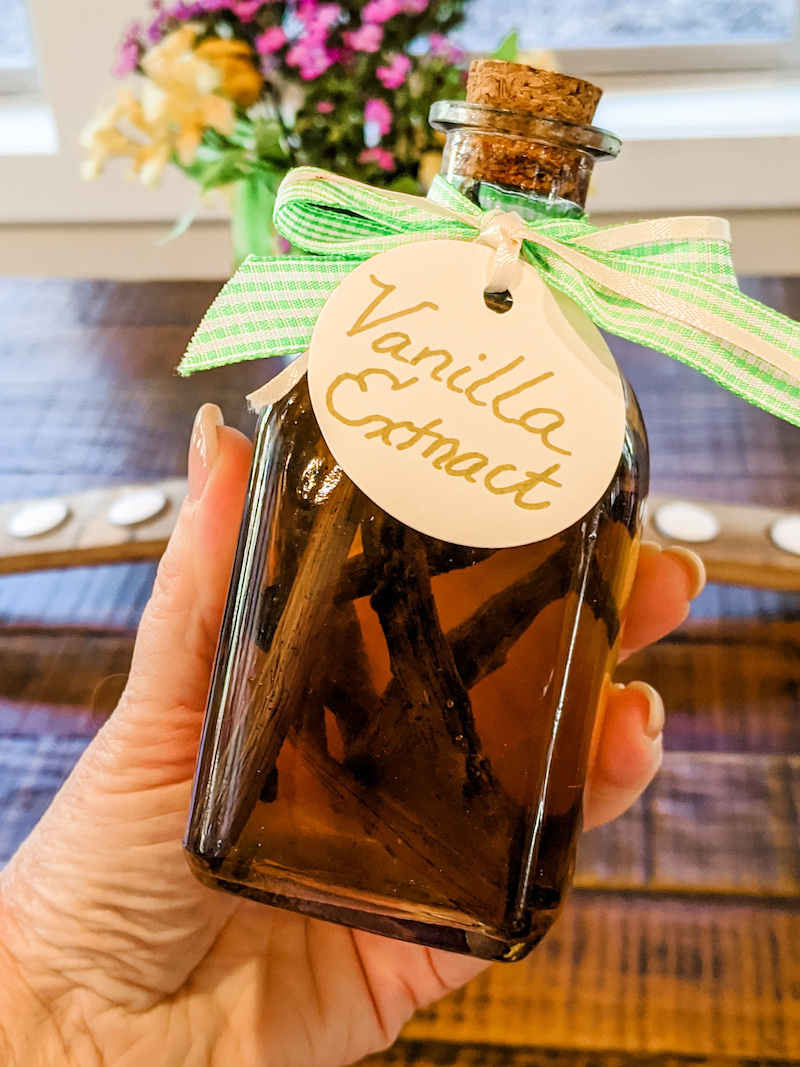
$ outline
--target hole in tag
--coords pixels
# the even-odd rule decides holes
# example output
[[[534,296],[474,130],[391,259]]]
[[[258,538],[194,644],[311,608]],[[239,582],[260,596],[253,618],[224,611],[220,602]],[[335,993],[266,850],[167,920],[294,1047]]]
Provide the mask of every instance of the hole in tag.
[[[511,294],[507,289],[501,292],[494,292],[484,291],[484,300],[487,308],[499,314],[503,314],[510,310],[513,305],[513,298]]]

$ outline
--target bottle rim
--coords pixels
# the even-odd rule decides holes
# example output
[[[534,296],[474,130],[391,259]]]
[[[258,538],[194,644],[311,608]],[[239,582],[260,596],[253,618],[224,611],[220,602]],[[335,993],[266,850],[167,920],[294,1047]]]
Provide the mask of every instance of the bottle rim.
[[[445,132],[460,128],[468,128],[478,132],[511,135],[533,141],[580,150],[598,159],[608,159],[616,157],[621,147],[621,140],[611,132],[597,127],[570,123],[527,111],[498,109],[485,104],[473,103],[461,100],[439,100],[432,105],[429,115],[429,122],[435,129]]]

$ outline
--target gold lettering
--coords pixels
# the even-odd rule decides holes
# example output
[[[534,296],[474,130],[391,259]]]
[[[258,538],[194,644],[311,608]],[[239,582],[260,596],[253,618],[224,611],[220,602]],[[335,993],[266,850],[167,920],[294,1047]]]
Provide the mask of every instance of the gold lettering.
[[[426,346],[414,357],[409,361],[411,365],[416,366],[425,359],[440,356],[444,357],[443,362],[439,365],[431,372],[430,377],[435,380],[442,381],[440,373],[448,367],[453,361],[452,355],[447,350],[432,350]]]
[[[410,361],[399,354],[411,344],[411,339],[407,334],[400,332],[394,332],[383,335],[372,342],[371,349],[378,354],[389,354],[395,359],[404,363],[408,363]]]
[[[473,369],[469,366],[467,366],[454,372],[446,379],[446,387],[452,391],[458,393],[463,393],[464,390],[453,385],[454,380],[468,373]]]
[[[366,379],[370,376],[382,376],[390,379],[392,391],[406,388],[420,381],[416,376],[403,382],[390,372],[379,368],[367,368],[358,374],[344,373],[337,376],[328,388],[326,395],[326,407],[330,414],[343,424],[355,427],[365,426],[372,422],[377,421],[381,422],[388,426],[393,420],[378,414],[368,415],[361,419],[352,420],[348,418],[334,407],[334,396],[339,387],[347,381],[353,381],[359,386],[359,390],[365,394],[368,390]]]
[[[561,483],[555,482],[550,476],[560,469],[560,464],[555,464],[542,473],[526,471],[526,479],[504,487],[494,485],[493,480],[497,475],[505,471],[513,471],[517,474],[517,468],[511,464],[504,464],[496,466],[484,476],[484,484],[489,491],[495,494],[515,493],[514,502],[516,506],[528,510],[539,510],[550,506],[550,501],[542,501],[534,503],[529,503],[523,500],[525,494],[539,485],[544,484],[558,488],[562,487]]]
[[[565,420],[563,414],[555,409],[545,408],[538,408],[530,409],[521,416],[509,417],[500,410],[500,404],[516,396],[550,378],[554,377],[553,372],[547,372],[537,377],[524,382],[512,389],[498,395],[492,403],[492,410],[496,417],[506,423],[519,425],[527,431],[541,436],[543,444],[549,449],[564,455],[572,455],[569,451],[560,448],[549,441],[548,434],[563,425]],[[553,421],[543,428],[539,428],[528,424],[527,419],[542,413],[551,415],[555,417]]]
[[[438,438],[421,453],[424,458],[430,458],[439,448],[447,448],[448,450],[445,454],[433,461],[433,466],[438,469],[442,469],[443,465],[447,462],[453,460],[458,454],[460,447],[460,441],[455,438],[448,438],[441,434],[433,430],[428,430],[426,435]]]
[[[370,275],[370,281],[381,289],[382,291],[367,307],[358,317],[351,329],[347,332],[347,336],[353,336],[383,324],[427,308],[438,311],[440,306],[429,301],[424,301],[412,307],[386,315],[373,321],[368,321],[369,316],[378,309],[384,300],[396,290],[396,285],[381,282],[374,275]]]
[[[476,381],[466,389],[464,395],[471,403],[477,406],[486,406],[486,401],[479,400],[475,399],[474,394],[476,390],[496,380],[503,375],[509,372],[524,361],[524,356],[520,356],[503,367]]]
[[[555,409],[543,408],[535,408],[529,410],[519,417],[518,424],[530,432],[539,434],[545,447],[555,452],[568,456],[572,453],[555,445],[549,441],[548,435],[555,430],[564,425],[565,419],[563,415]],[[554,415],[554,420],[544,427],[539,428],[528,425],[526,419],[539,414]]]
[[[455,477],[461,477],[470,482],[475,483],[477,479],[473,476],[489,464],[488,457],[478,452],[465,452],[446,462],[443,468],[446,473]],[[468,464],[465,469],[457,469],[457,465]]]
[[[419,442],[423,436],[427,436],[434,426],[441,425],[442,419],[433,419],[422,427],[414,427],[415,431],[415,435],[410,440],[399,445],[395,446],[398,450],[408,449]]]
[[[334,401],[335,395],[340,386],[349,381],[357,383],[360,393],[368,392],[367,377],[376,376],[388,378],[392,391],[404,389],[418,382],[416,377],[403,382],[390,372],[377,368],[369,368],[357,374],[343,373],[332,382],[326,394],[326,405],[330,414],[339,421],[351,427],[363,427],[378,422],[378,427],[364,434],[367,439],[381,439],[385,445],[401,450],[411,447],[425,437],[431,437],[435,440],[422,451],[422,457],[428,459],[444,448],[443,454],[432,460],[432,465],[452,477],[459,477],[476,484],[475,476],[489,464],[488,457],[478,452],[461,452],[461,442],[456,438],[448,438],[433,428],[441,424],[441,419],[433,419],[421,427],[408,420],[398,422],[376,412],[357,419],[350,418],[336,408]],[[563,486],[551,477],[561,468],[557,463],[543,472],[525,471],[525,478],[505,486],[496,484],[496,479],[505,472],[520,473],[514,464],[499,464],[484,476],[483,483],[487,490],[496,495],[513,494],[513,505],[526,510],[538,510],[551,506],[549,501],[528,502],[523,497],[541,484],[558,488]],[[409,439],[399,444],[393,444],[392,435],[397,429],[411,433]]]
[[[418,428],[412,423],[408,421],[400,422],[393,422],[387,419],[387,424],[382,428],[367,432],[364,436],[366,439],[379,438],[388,446],[393,446],[398,449],[407,447],[407,442],[396,446],[391,439],[391,435],[395,430],[402,429],[406,429],[413,432],[418,432]]]

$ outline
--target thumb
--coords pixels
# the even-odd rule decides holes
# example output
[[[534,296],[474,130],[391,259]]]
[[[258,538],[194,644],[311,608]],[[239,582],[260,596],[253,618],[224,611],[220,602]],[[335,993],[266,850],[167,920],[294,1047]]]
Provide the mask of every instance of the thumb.
[[[132,777],[124,786],[137,789],[186,780],[193,772],[214,653],[233,561],[245,495],[251,451],[250,442],[236,430],[224,426],[220,409],[207,403],[197,413],[189,453],[189,494],[183,505],[168,547],[159,565],[152,595],[141,620],[128,683],[119,705],[101,736],[104,743],[115,751],[117,770]]]

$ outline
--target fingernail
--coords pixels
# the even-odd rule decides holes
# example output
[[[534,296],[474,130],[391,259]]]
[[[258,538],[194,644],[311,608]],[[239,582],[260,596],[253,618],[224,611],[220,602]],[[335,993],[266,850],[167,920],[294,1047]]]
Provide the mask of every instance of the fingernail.
[[[661,553],[661,547],[657,542],[649,540],[643,540],[640,545],[640,552],[648,552],[652,554]]]
[[[209,403],[200,407],[195,418],[190,444],[188,462],[188,496],[191,501],[198,501],[203,493],[210,473],[217,459],[219,453],[218,428],[224,424],[222,412],[217,405]]]
[[[682,546],[673,545],[664,550],[664,554],[674,557],[686,568],[690,579],[690,590],[688,596],[689,600],[694,600],[704,588],[706,583],[706,570],[702,559],[693,551]]]
[[[627,684],[627,689],[642,693],[646,698],[648,705],[648,715],[645,732],[648,737],[654,740],[662,733],[665,723],[665,711],[663,701],[658,691],[648,684],[641,681],[633,681]]]

